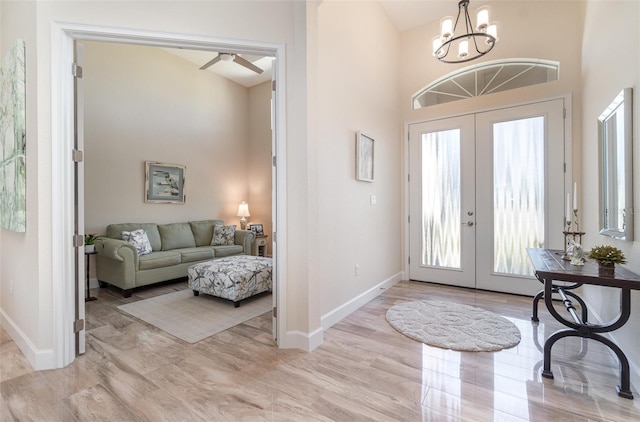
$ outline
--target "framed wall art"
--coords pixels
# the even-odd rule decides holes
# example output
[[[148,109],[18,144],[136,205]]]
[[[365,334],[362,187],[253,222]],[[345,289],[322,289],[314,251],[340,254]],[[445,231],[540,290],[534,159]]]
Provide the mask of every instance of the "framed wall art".
[[[374,139],[360,132],[356,132],[356,179],[362,181],[373,182],[374,178]]]
[[[0,226],[5,229],[17,232],[26,232],[26,77],[25,54],[25,41],[17,40],[3,59],[0,65]]]
[[[145,161],[145,203],[169,203],[184,204],[186,199],[184,185],[185,187],[185,175],[186,167],[181,165],[155,162],[151,161]]]

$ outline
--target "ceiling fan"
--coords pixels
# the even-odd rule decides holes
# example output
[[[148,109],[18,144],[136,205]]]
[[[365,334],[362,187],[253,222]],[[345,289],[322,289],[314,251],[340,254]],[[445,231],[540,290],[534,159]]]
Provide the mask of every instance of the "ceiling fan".
[[[220,61],[232,62],[232,61],[253,71],[260,74],[264,71],[247,60],[243,58],[237,54],[233,53],[220,52],[217,56],[199,68],[201,70],[207,69],[207,68]]]

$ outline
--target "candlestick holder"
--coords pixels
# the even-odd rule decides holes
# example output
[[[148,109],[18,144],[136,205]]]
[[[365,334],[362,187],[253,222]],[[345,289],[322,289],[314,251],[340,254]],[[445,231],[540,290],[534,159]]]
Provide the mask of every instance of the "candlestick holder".
[[[564,237],[564,252],[561,259],[567,260],[571,260],[572,256],[572,252],[570,248],[572,249],[572,243],[582,244],[582,236],[587,233],[580,231],[579,226],[578,214],[578,210],[574,208],[573,212],[574,216],[575,230],[572,230],[572,221],[567,219],[566,224],[567,228],[563,231]]]

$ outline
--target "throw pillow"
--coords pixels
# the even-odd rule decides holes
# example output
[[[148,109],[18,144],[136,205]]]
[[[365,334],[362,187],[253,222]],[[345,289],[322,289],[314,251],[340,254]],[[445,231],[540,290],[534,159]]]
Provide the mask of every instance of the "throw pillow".
[[[189,224],[187,223],[174,223],[170,224],[157,225],[160,234],[162,245],[162,251],[183,248],[191,248],[196,247],[196,244],[193,233]]]
[[[230,226],[216,225],[214,227],[212,242],[211,245],[213,246],[230,245],[234,245],[234,242],[236,227],[235,225]]]
[[[139,229],[132,231],[123,231],[121,234],[121,238],[135,246],[138,256],[148,254],[152,252],[152,248],[147,235],[144,229]]]

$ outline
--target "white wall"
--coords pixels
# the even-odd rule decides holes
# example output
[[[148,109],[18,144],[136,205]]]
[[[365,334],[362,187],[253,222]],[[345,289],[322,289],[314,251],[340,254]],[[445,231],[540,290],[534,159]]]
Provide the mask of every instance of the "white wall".
[[[26,132],[27,210],[26,233],[15,233],[0,228],[0,320],[13,338],[23,340],[19,344],[23,350],[45,350],[51,346],[52,334],[50,323],[52,308],[51,299],[52,283],[39,283],[40,277],[47,272],[38,263],[48,255],[43,253],[39,228],[46,217],[41,215],[38,184],[45,174],[48,167],[47,156],[42,154],[38,145],[39,129],[36,114],[37,97],[39,90],[36,84],[37,73],[36,29],[36,2],[22,2],[2,1],[0,5],[1,16],[0,27],[0,57],[4,57],[18,38],[26,41]],[[28,357],[33,360],[36,356],[32,353]],[[9,288],[13,281],[13,293]]]
[[[248,166],[250,121],[248,89],[208,71],[200,71],[197,66],[159,48],[111,43],[84,42],[85,130],[85,225],[89,233],[104,233],[108,224],[126,222],[149,222],[166,223],[222,217],[229,224],[240,224],[236,215],[238,203],[248,199]],[[186,165],[185,204],[150,204],[144,202],[145,184],[144,164],[146,160]],[[271,141],[268,137],[265,142],[270,146]]]
[[[584,218],[586,236],[585,249],[602,244],[610,244],[623,250],[629,262],[627,268],[640,274],[640,213],[635,212],[635,242],[626,242],[599,235],[598,156],[597,118],[623,88],[633,87],[634,179],[634,210],[640,209],[640,93],[640,33],[638,27],[640,20],[640,2],[630,0],[606,2],[590,1],[587,6],[582,51],[582,86],[584,102],[582,117],[583,148],[582,161],[582,184],[589,188],[583,190],[582,207],[585,211]],[[632,382],[636,387],[640,385],[640,334],[637,329],[640,322],[640,292],[632,290],[631,303],[631,320],[612,336],[625,352],[632,366]],[[619,291],[588,286],[585,290],[587,300],[599,317],[605,320],[610,320],[616,317],[619,307]]]
[[[397,31],[377,2],[353,2],[323,1],[317,9],[317,52],[314,76],[317,100],[310,100],[314,105],[313,125],[314,148],[309,154],[313,183],[317,183],[317,200],[314,204],[317,219],[304,229],[316,240],[318,248],[311,258],[310,298],[316,303],[311,305],[312,311],[321,314],[324,329],[337,318],[353,310],[347,303],[364,297],[382,283],[399,278],[402,270],[401,245],[401,130],[398,106],[398,79],[400,74]],[[374,183],[355,180],[355,133],[360,130],[375,140]],[[370,195],[376,195],[377,205],[370,205]],[[355,265],[359,265],[359,276],[355,274]]]

